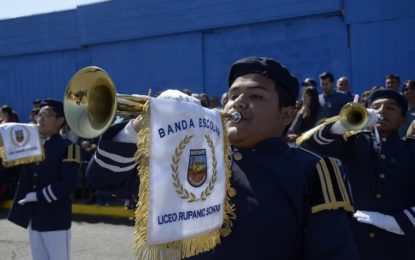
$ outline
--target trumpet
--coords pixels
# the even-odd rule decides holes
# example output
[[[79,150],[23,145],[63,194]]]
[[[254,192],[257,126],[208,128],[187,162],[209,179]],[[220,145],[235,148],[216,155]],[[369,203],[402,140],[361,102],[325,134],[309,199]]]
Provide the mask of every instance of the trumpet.
[[[133,115],[137,116],[143,111],[143,107],[148,98],[122,94],[116,94],[116,89],[114,84],[107,72],[98,67],[90,66],[79,70],[70,80],[65,91],[64,100],[64,111],[67,122],[71,129],[78,135],[85,138],[94,138],[100,135],[106,131],[112,123],[116,114],[125,115]]]
[[[65,117],[70,128],[79,136],[90,139],[101,135],[110,127],[114,120],[115,115],[138,116],[143,112],[144,105],[148,100],[150,96],[140,96],[121,94],[117,94],[115,86],[111,78],[105,70],[95,66],[90,66],[82,69],[73,75],[66,88],[63,100]],[[240,113],[236,111],[230,114],[225,114],[221,112],[223,116],[235,122],[239,122],[242,118]]]
[[[343,106],[339,113],[339,119],[341,123],[344,127],[350,131],[356,131],[361,130],[368,126],[373,124],[377,121],[383,121],[383,116],[374,112],[373,109],[370,113],[364,105],[358,103],[352,102]]]

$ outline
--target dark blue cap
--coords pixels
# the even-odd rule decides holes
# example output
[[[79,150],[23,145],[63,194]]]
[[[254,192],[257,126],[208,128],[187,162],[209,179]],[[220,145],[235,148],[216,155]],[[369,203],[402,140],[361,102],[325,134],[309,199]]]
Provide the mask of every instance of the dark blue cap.
[[[370,106],[375,100],[383,98],[392,99],[394,100],[401,109],[401,112],[403,116],[405,116],[407,112],[408,108],[408,103],[405,97],[401,94],[394,90],[390,89],[380,89],[375,91],[367,98],[366,103],[366,107],[370,107]]]
[[[318,86],[317,85],[317,83],[314,79],[310,78],[306,78],[302,83],[301,85],[304,86],[310,86],[310,85],[314,87]]]
[[[289,94],[292,99],[292,103],[295,104],[295,100],[297,99],[299,92],[299,83],[296,77],[290,73],[288,69],[277,61],[271,58],[263,57],[247,57],[237,61],[231,66],[228,79],[228,87],[230,87],[237,78],[247,74],[259,74],[268,78],[272,80],[276,83]]]
[[[52,107],[58,118],[59,117],[64,117],[64,113],[63,104],[61,101],[54,99],[48,98],[44,100],[43,100],[40,106],[41,107],[47,106]]]

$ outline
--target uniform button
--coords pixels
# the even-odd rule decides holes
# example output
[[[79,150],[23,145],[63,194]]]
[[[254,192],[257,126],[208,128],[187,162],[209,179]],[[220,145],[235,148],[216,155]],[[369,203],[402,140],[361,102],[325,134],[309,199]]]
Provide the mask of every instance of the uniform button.
[[[37,175],[36,171],[34,174],[33,172],[33,176],[36,177]]]
[[[233,158],[237,161],[241,160],[242,158],[242,154],[240,152],[236,152],[233,154]]]
[[[386,175],[382,173],[382,174],[379,175],[380,178],[383,179],[387,176]]]
[[[384,160],[385,158],[386,160],[386,157],[383,153],[382,155],[381,153],[380,158]]]
[[[33,189],[36,189],[36,185],[33,185]]]
[[[379,193],[377,195],[376,193],[376,198],[379,199],[383,196]]]
[[[376,237],[375,236],[375,234],[371,232],[370,234],[369,232],[369,237],[372,238]]]
[[[387,138],[386,137],[382,137],[381,140],[381,141],[386,142],[387,140]]]

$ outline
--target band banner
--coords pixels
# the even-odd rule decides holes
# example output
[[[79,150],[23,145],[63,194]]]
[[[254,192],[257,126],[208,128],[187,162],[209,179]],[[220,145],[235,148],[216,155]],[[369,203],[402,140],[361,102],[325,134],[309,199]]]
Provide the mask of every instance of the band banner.
[[[2,164],[6,167],[16,166],[17,165],[41,161],[45,158],[44,157],[43,146],[40,140],[39,134],[37,130],[35,125],[31,124],[17,123],[6,123],[1,125],[0,126],[0,135],[1,139],[0,150],[0,155],[2,160]]]
[[[228,195],[231,189],[229,184],[230,172],[229,160],[227,156],[229,149],[226,133],[221,115],[218,111],[205,108],[194,103],[171,100],[149,98],[146,111],[143,115],[144,128],[138,133],[138,147],[136,158],[139,164],[138,169],[140,180],[138,207],[136,213],[136,251],[140,259],[178,259],[192,256],[214,248],[220,241],[220,235],[230,234],[231,219],[235,217]]]

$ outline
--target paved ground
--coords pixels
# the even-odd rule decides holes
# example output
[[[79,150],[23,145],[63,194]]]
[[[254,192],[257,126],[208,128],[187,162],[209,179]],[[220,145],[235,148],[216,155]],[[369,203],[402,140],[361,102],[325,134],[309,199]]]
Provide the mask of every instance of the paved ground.
[[[77,217],[73,220],[72,227],[72,260],[88,260],[92,259],[107,260],[117,260],[121,259],[126,260],[135,259],[132,248],[134,227],[133,226],[133,220],[90,217]],[[30,248],[28,238],[28,231],[13,224],[6,219],[7,214],[7,210],[0,210],[0,260],[31,260]]]

